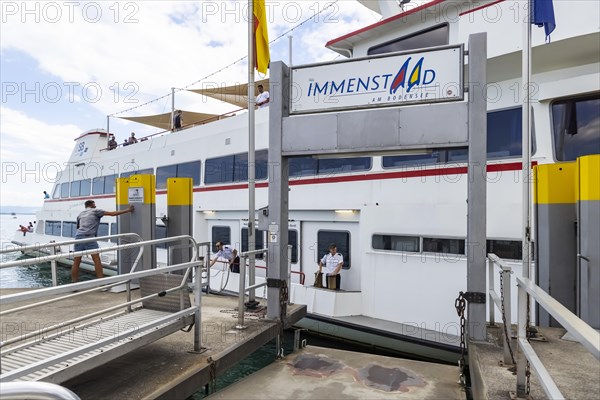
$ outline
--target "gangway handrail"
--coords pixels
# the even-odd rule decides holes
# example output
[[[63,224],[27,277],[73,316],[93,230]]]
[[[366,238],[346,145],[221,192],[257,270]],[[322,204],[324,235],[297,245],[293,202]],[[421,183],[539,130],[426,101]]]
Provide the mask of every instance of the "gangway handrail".
[[[127,331],[119,332],[118,338],[122,339],[136,335],[140,332],[146,332],[150,335],[149,339],[137,341],[141,345],[151,340],[156,340],[156,329],[168,328],[163,332],[172,332],[172,329],[179,329],[172,323],[183,324],[191,324],[187,318],[193,316],[192,325],[194,325],[194,350],[198,352],[201,348],[200,334],[201,276],[200,271],[204,262],[204,258],[198,258],[195,251],[190,262],[156,268],[148,270],[132,272],[118,276],[109,277],[57,287],[46,288],[37,290],[0,296],[0,305],[10,304],[20,301],[28,301],[42,297],[70,292],[75,288],[80,289],[101,287],[106,288],[102,285],[158,275],[162,275],[181,270],[187,270],[181,279],[176,275],[177,286],[163,289],[158,292],[147,294],[138,299],[112,306],[60,324],[54,325],[51,329],[69,324],[73,324],[85,320],[89,320],[83,325],[78,325],[79,328],[87,327],[110,318],[128,314],[131,305],[155,298],[163,297],[167,294],[178,291],[181,297],[180,304],[169,314],[157,315],[154,320],[135,327]],[[42,358],[38,360],[9,371],[2,374],[2,381],[19,378],[57,363],[83,355],[100,348],[115,340],[114,335],[98,341],[63,352],[51,357]],[[21,341],[17,346],[13,346],[2,352],[2,356],[20,351],[33,343],[37,344],[39,340],[30,341],[32,336],[40,336],[38,331],[16,337],[1,343],[0,348]],[[196,269],[194,287],[196,301],[194,305],[185,304],[183,296],[187,296],[187,280],[192,268]],[[186,239],[196,248],[196,242],[190,235],[178,236],[126,245],[133,245],[142,246]],[[60,339],[61,333],[47,335],[48,327],[44,327],[44,340]],[[59,298],[64,299],[87,292],[80,292]],[[112,313],[126,307],[127,311],[123,313]],[[43,301],[30,305],[34,307],[48,302]],[[127,348],[131,348],[131,342],[127,341],[123,343]],[[104,314],[109,314],[108,317],[95,318]],[[72,374],[76,374],[77,370],[73,370]]]
[[[504,326],[504,338],[503,342],[504,358],[504,365],[511,365],[515,363],[512,355],[512,350],[510,342],[512,337],[512,323],[511,300],[511,281],[512,267],[506,264],[503,260],[493,253],[488,253],[488,281],[489,287],[488,292],[490,300],[489,305],[490,324],[495,325],[495,306],[497,306],[502,313],[502,318]],[[494,269],[495,264],[501,269],[502,281],[502,291],[501,298],[495,290]]]
[[[548,398],[556,399],[565,398],[529,343],[527,339],[527,295],[529,295],[575,338],[597,359],[600,360],[600,333],[596,332],[592,327],[582,320],[529,279],[524,277],[516,277],[519,292],[518,303],[518,334],[519,354],[517,372],[517,395],[525,393],[526,379],[526,366],[527,360],[539,376],[543,388]]]
[[[0,254],[22,251],[38,250],[42,248],[59,246],[77,243],[81,243],[87,241],[106,241],[109,239],[125,237],[133,237],[137,239],[139,243],[142,239],[139,234],[135,233],[120,233],[122,234],[117,234],[92,238],[88,240],[81,239],[77,239],[69,240],[58,242],[51,242],[31,245],[10,247],[10,249],[8,246],[3,249],[0,249]],[[110,247],[111,249],[114,247]]]
[[[80,400],[80,397],[70,390],[62,386],[48,382],[2,382],[0,385],[0,397],[4,400],[19,400],[26,399],[49,400]]]

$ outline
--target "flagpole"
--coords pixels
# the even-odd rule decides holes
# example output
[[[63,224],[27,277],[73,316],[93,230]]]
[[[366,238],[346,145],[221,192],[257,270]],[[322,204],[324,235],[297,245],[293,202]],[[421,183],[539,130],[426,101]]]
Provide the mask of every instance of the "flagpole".
[[[253,0],[248,0],[248,125],[249,129],[248,142],[248,193],[249,197],[248,206],[248,251],[255,251],[255,106],[254,67],[255,63],[254,56],[254,9]],[[249,285],[254,285],[255,269],[255,256],[250,254],[249,261]],[[254,295],[254,289],[249,294],[249,304],[253,304],[255,300]],[[239,278],[244,280],[244,277]]]
[[[528,8],[523,28],[522,70],[522,84],[523,88],[522,111],[522,200],[522,213],[523,217],[522,236],[522,246],[523,250],[522,259],[522,274],[524,278],[530,278],[531,274],[531,248],[530,244],[531,240],[531,218],[530,214],[531,194],[531,117],[531,89],[530,84],[532,76],[531,59],[531,18],[532,8],[531,1],[528,1]]]

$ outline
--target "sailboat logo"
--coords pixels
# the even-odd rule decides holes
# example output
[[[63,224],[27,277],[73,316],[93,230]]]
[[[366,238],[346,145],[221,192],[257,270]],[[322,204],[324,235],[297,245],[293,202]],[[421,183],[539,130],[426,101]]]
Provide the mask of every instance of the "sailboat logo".
[[[390,87],[390,94],[395,94],[400,87],[406,88],[406,93],[410,92],[413,87],[419,85],[427,85],[433,82],[436,76],[435,71],[430,69],[426,70],[423,70],[424,57],[420,58],[412,69],[410,76],[407,81],[407,73],[412,57],[409,57],[404,63],[396,75]]]

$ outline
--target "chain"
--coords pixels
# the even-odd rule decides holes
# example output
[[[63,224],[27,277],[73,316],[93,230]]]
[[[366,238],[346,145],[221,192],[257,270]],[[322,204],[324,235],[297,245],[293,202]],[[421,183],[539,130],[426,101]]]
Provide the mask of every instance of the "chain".
[[[211,394],[216,392],[216,364],[212,357],[210,357],[206,360],[209,364],[209,389]]]
[[[529,338],[530,315],[530,298],[529,294],[527,294],[526,305],[526,331],[526,335],[527,341]],[[525,373],[526,379],[526,395],[529,396],[530,392],[530,375],[531,377],[530,365],[529,360],[527,360],[526,365],[526,369]]]
[[[460,372],[459,378],[459,382],[464,388],[466,385],[466,379],[464,370],[466,365],[465,356],[465,327],[466,321],[464,315],[466,305],[466,301],[464,297],[464,293],[461,291],[455,301],[455,306],[457,313],[460,318],[460,347],[461,355],[458,364]]]
[[[279,334],[281,341],[281,345],[283,349],[283,342],[284,324],[287,313],[288,289],[286,280],[282,280],[281,285],[279,289],[279,295],[280,293],[279,300],[280,313],[279,324]],[[283,358],[283,353],[282,349],[277,349],[277,358]]]
[[[500,273],[500,285],[501,303],[502,321],[503,319],[504,332],[513,365],[516,365],[515,360],[511,344],[511,335],[509,335],[509,330],[507,326],[505,307],[504,300],[503,280],[503,276],[507,271],[502,270]]]

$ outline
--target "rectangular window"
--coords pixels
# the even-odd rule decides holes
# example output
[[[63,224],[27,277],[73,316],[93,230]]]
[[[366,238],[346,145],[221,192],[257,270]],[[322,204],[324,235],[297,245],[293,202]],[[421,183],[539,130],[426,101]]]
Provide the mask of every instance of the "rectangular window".
[[[350,254],[350,233],[346,231],[329,231],[324,230],[318,231],[317,236],[318,246],[317,263],[321,260],[324,255],[329,253],[329,248],[330,244],[335,243],[337,248],[337,252],[341,254],[344,258],[344,262],[343,269],[349,269],[351,265]]]
[[[318,175],[331,174],[347,173],[352,172],[370,170],[372,161],[371,157],[355,157],[353,158],[342,158],[322,159],[318,160]]]
[[[401,252],[420,252],[420,238],[412,236],[393,235],[379,234],[372,235],[372,248],[378,250],[389,250]]]
[[[92,195],[99,195],[104,194],[104,177],[97,177],[92,180]]]
[[[72,181],[70,187],[70,197],[78,197],[80,193],[80,189],[81,181]]]
[[[185,177],[192,178],[193,182],[193,186],[200,186],[201,166],[201,161],[194,161],[190,162],[178,164],[177,169],[177,177]]]
[[[298,263],[298,231],[294,230],[289,230],[288,233],[288,245],[292,245],[291,263]]]
[[[62,223],[62,236],[65,237],[74,238],[76,233],[76,222],[66,222],[66,221]]]
[[[177,165],[171,165],[169,166],[162,166],[157,168],[156,175],[156,189],[166,189],[167,185],[167,179],[172,178],[177,176]]]
[[[423,252],[429,252],[447,254],[452,254],[465,255],[465,240],[463,239],[432,238],[423,237]]]
[[[503,259],[520,260],[522,259],[522,241],[498,240],[486,240],[486,253],[492,253]]]
[[[47,235],[61,236],[61,221],[46,221],[45,224],[45,229],[44,233]]]
[[[231,244],[231,231],[230,227],[226,226],[213,226],[211,232],[212,230],[212,252],[216,254],[217,248],[216,250],[215,244],[218,240],[225,244]]]
[[[207,159],[205,163],[205,168],[204,183],[207,184],[226,183],[234,181],[234,156],[227,156],[210,159]]]
[[[129,171],[121,173],[121,177],[123,178],[128,177],[133,175],[148,174],[154,174],[154,169],[152,168],[148,168],[146,169],[131,171]]]
[[[117,175],[115,174],[104,177],[104,194],[111,194],[116,192],[116,181]]]
[[[289,177],[309,176],[316,177],[317,173],[318,164],[318,160],[314,158],[310,157],[296,157],[294,158],[290,158],[288,165]]]
[[[394,52],[411,50],[443,45],[447,45],[449,42],[449,24],[443,24],[418,32],[369,48],[367,55],[384,54]]]
[[[98,228],[97,235],[99,237],[104,236],[108,236],[109,234],[109,224],[107,223],[100,223]]]
[[[85,179],[80,181],[80,191],[79,196],[89,196],[91,191],[91,180],[89,179]]]
[[[382,157],[382,164],[383,168],[417,168],[426,165],[434,164],[440,162],[440,151],[434,151],[429,154],[411,155],[385,156]]]
[[[552,104],[552,113],[554,144],[556,159],[559,161],[573,161],[581,156],[600,153],[600,94],[596,93],[590,96],[568,99],[557,101]]]
[[[257,250],[266,248],[264,245],[264,239],[262,230],[255,229],[255,249]],[[248,228],[243,228],[241,231],[241,251],[244,252],[248,251]],[[262,259],[264,254],[256,255],[256,259]]]
[[[69,196],[69,182],[66,182],[61,184],[60,195],[61,198],[68,198]]]
[[[234,155],[234,182],[243,182],[248,180],[248,152]],[[255,179],[258,180],[266,179],[268,175],[268,154],[267,150],[260,150],[255,152]]]
[[[56,184],[54,188],[53,194],[52,197],[54,199],[56,199],[60,198],[61,186],[62,185]]]

